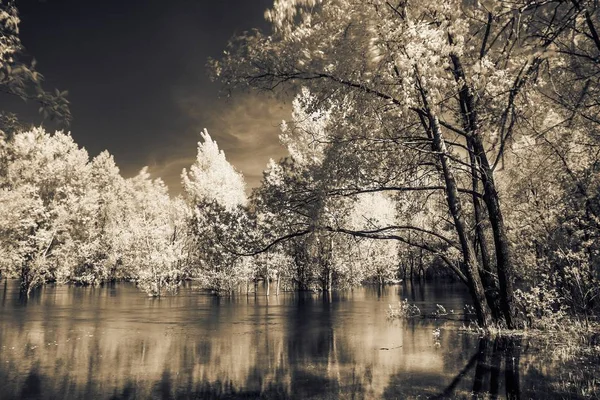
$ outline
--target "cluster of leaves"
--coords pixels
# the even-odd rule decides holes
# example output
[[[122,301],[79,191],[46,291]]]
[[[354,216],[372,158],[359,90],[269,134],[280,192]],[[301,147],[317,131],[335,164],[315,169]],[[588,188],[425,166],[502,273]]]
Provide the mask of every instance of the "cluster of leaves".
[[[408,299],[404,299],[404,301],[399,301],[397,308],[389,304],[388,314],[388,318],[393,319],[399,319],[416,317],[421,315],[421,312],[418,306],[409,303]]]
[[[3,94],[16,97],[26,101],[32,101],[38,105],[40,113],[46,118],[54,119],[66,124],[70,123],[71,117],[67,95],[67,91],[54,90],[54,92],[48,91],[43,88],[43,75],[36,70],[36,64],[35,59],[28,63],[21,60],[24,49],[19,36],[19,28],[20,20],[14,0],[1,0],[0,5],[0,90]],[[2,111],[0,115],[0,131],[9,135],[19,130],[23,126],[13,113]]]
[[[0,207],[3,217],[0,223],[0,267],[3,274],[22,278],[23,291],[28,291],[41,284],[51,281],[94,284],[117,279],[132,279],[152,295],[159,295],[163,289],[175,289],[184,275],[182,268],[184,253],[186,208],[180,199],[170,199],[165,185],[159,180],[153,180],[145,169],[132,179],[122,179],[111,155],[105,152],[90,160],[85,149],[79,148],[70,135],[60,132],[50,134],[40,128],[29,131],[16,133],[9,139],[1,138],[0,145],[2,165],[0,179]]]

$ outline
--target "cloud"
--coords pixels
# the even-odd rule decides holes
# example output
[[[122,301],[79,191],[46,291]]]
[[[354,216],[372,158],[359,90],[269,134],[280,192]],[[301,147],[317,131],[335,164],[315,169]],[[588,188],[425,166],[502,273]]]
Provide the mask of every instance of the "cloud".
[[[159,162],[155,161],[149,165],[149,171],[154,178],[161,178],[166,183],[169,188],[169,191],[173,194],[177,194],[181,193],[181,173],[184,168],[188,168],[195,161],[195,157],[187,157],[175,158]]]
[[[228,99],[219,99],[209,103],[204,96],[184,95],[176,99],[184,118],[184,132],[177,133],[177,138],[169,144],[168,156],[158,160],[150,160],[149,164],[152,175],[163,179],[170,189],[171,193],[176,194],[181,191],[180,178],[181,170],[190,166],[195,160],[197,143],[200,139],[199,133],[205,128],[225,153],[228,161],[239,171],[243,173],[249,190],[259,185],[262,178],[262,172],[270,158],[277,159],[287,155],[287,151],[280,143],[278,138],[281,121],[291,117],[291,104],[257,93],[239,93]]]
[[[270,158],[278,159],[288,154],[286,150],[279,141],[280,125],[282,120],[291,118],[291,104],[262,94],[254,93],[239,93],[231,98],[218,100],[208,107],[200,105],[194,98],[188,98],[180,103],[186,115],[194,121],[193,130],[198,134],[203,128],[207,128],[211,136],[225,153],[228,160],[237,169],[244,174],[249,188],[258,186],[262,177],[262,172]]]

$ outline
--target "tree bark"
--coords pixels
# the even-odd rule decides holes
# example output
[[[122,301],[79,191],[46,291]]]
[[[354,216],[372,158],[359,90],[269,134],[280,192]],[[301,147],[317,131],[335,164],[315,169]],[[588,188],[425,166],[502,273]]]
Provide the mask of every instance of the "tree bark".
[[[446,189],[446,197],[449,210],[454,222],[455,228],[461,247],[467,282],[474,305],[479,325],[484,329],[490,326],[493,320],[490,308],[487,301],[479,273],[478,263],[472,243],[469,239],[461,201],[456,181],[450,161],[438,118],[430,109],[427,90],[423,87],[418,69],[416,72],[417,87],[422,97],[424,112],[428,119],[428,127],[423,127],[431,134],[432,144],[432,149],[438,156]]]
[[[479,323],[482,328],[487,328],[492,323],[492,314],[487,302],[484,289],[479,274],[478,262],[476,258],[474,249],[468,237],[461,202],[457,188],[458,188],[447,155],[447,150],[441,134],[439,123],[436,116],[430,117],[430,124],[434,139],[433,143],[434,151],[438,152],[446,186],[447,202],[452,216],[462,249],[469,289],[473,300]]]
[[[483,199],[486,205],[494,239],[497,269],[500,293],[500,303],[507,327],[512,329],[517,327],[515,315],[513,280],[513,268],[511,252],[493,174],[493,170],[487,157],[480,129],[480,123],[473,96],[469,87],[466,82],[465,74],[458,56],[452,54],[453,70],[456,81],[462,85],[459,95],[461,110],[465,123],[468,128],[467,132],[469,140],[479,164],[481,180],[484,188]]]

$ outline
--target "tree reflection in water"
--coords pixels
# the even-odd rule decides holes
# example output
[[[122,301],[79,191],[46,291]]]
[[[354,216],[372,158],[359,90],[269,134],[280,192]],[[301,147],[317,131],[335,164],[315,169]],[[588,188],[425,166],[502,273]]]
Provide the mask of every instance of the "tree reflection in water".
[[[463,398],[577,398],[569,393],[557,391],[556,372],[565,366],[528,349],[519,340],[499,339],[489,341],[458,332],[458,321],[423,319],[388,321],[384,315],[389,305],[407,297],[427,314],[435,310],[435,304],[444,304],[447,309],[461,310],[466,297],[460,286],[449,284],[363,288],[325,296],[309,293],[285,293],[278,297],[250,296],[215,298],[188,288],[175,297],[152,300],[146,298],[131,285],[118,285],[99,288],[45,287],[26,303],[20,302],[9,281],[0,295],[0,398],[57,399],[101,398],[108,399],[230,399],[237,398],[296,399]],[[435,346],[432,331],[441,327],[440,346]]]
[[[449,385],[439,395],[432,397],[436,399],[449,398],[457,395],[456,390],[460,383],[471,375],[471,370],[475,370],[472,380],[473,384],[471,392],[474,398],[483,397],[493,399],[499,398],[500,384],[502,380],[502,374],[504,370],[504,380],[505,392],[503,398],[520,399],[519,373],[521,338],[504,338],[498,337],[492,340],[480,337],[478,350],[470,359],[463,369],[459,372]],[[501,363],[504,357],[504,364]]]

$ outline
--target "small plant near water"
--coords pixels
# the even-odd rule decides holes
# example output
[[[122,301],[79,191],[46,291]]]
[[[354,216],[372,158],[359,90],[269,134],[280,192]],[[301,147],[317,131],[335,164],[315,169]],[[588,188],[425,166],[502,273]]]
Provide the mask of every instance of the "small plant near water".
[[[485,329],[480,326],[475,320],[471,320],[468,322],[463,324],[458,330],[465,333],[474,334],[482,338],[484,337],[488,337],[503,336],[503,333],[499,330],[491,328]],[[508,335],[511,336],[513,335]]]
[[[441,347],[441,331],[439,327],[432,331],[433,339],[434,343],[434,347],[438,348]]]
[[[448,315],[448,313],[444,306],[439,304],[436,304],[436,309],[433,313],[433,314],[435,317],[440,316],[444,316]]]
[[[399,301],[397,307],[395,307],[390,304],[387,314],[388,314],[388,318],[392,319],[401,318],[409,318],[419,316],[422,314],[418,306],[409,303],[407,298],[403,301]]]

